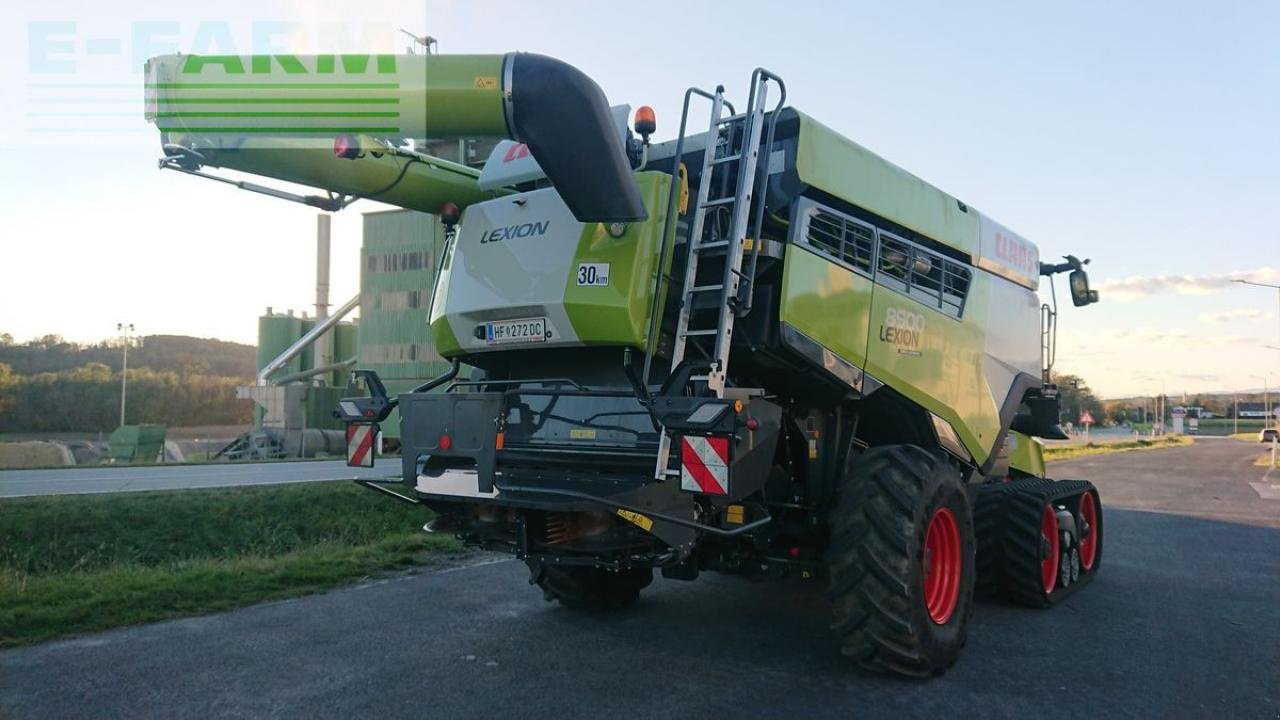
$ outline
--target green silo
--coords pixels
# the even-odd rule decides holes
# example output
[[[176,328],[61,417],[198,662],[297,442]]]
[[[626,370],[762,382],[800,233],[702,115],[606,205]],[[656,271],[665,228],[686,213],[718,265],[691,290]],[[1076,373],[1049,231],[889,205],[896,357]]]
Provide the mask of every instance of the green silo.
[[[290,314],[272,313],[269,307],[267,314],[259,317],[258,345],[256,358],[259,371],[282,353],[300,337],[303,332],[301,319]],[[294,357],[276,375],[298,372],[302,369],[302,361],[300,357]]]

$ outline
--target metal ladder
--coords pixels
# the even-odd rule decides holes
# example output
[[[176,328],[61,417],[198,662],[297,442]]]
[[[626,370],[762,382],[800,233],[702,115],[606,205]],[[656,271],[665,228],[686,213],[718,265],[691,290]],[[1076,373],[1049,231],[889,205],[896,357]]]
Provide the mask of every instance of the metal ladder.
[[[760,67],[752,74],[749,101],[742,114],[735,114],[732,104],[725,100],[723,85],[712,94],[693,87],[687,92],[677,149],[677,163],[684,138],[684,129],[692,94],[711,100],[711,112],[697,195],[688,232],[686,269],[671,359],[671,373],[675,373],[691,346],[710,362],[706,375],[693,375],[689,380],[704,383],[709,392],[720,398],[724,393],[734,323],[743,301],[739,291],[750,289],[750,279],[742,270],[752,218],[750,214],[757,179],[762,135],[765,131],[768,82],[781,80]],[[680,475],[679,468],[670,468],[672,437],[665,429],[661,430],[655,476],[659,480]],[[706,233],[708,216],[723,213],[729,215],[728,234],[719,235],[719,223],[713,222],[712,233]],[[723,188],[732,168],[737,168],[733,194],[712,195],[713,186]],[[776,112],[768,119],[768,137],[772,139]],[[705,297],[715,297],[715,303],[702,303]],[[758,252],[759,240],[753,238],[753,250]],[[758,216],[755,226],[758,235],[760,223]],[[715,312],[714,325],[708,316]]]

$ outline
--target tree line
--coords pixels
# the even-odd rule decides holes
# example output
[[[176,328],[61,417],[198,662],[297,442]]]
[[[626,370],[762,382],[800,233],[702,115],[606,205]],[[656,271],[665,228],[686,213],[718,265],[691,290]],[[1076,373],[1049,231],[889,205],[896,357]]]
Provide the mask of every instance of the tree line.
[[[0,432],[109,432],[119,425],[121,374],[102,363],[90,363],[77,368],[26,375],[16,373],[9,365],[0,362]],[[128,370],[127,423],[156,423],[179,426],[248,424],[252,419],[252,403],[235,399],[235,387],[249,383],[247,379],[137,367]]]

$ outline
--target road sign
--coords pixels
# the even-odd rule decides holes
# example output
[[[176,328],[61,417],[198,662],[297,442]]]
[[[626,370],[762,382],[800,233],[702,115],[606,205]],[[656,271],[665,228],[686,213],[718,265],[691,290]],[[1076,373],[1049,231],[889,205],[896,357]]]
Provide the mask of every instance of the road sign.
[[[1090,425],[1095,423],[1094,418],[1088,410],[1083,410],[1080,415],[1078,422],[1082,425]]]

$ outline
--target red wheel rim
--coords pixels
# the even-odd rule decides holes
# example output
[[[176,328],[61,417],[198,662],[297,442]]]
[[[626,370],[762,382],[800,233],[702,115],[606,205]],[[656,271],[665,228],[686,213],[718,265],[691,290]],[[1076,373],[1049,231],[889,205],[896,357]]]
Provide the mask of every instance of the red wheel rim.
[[[1087,538],[1080,543],[1080,555],[1081,565],[1084,570],[1091,570],[1095,562],[1097,552],[1099,527],[1097,517],[1097,508],[1095,499],[1091,492],[1086,492],[1082,497],[1079,510],[1081,518],[1088,526],[1089,532]]]
[[[1059,568],[1060,540],[1057,518],[1052,504],[1045,504],[1042,516],[1041,527],[1042,543],[1042,552],[1047,543],[1048,553],[1047,557],[1042,557],[1041,562],[1042,586],[1046,594],[1051,593],[1056,585]]]
[[[961,540],[957,521],[951,510],[944,507],[936,510],[929,522],[925,537],[923,565],[925,607],[934,624],[943,625],[951,619],[958,602],[962,565]]]

